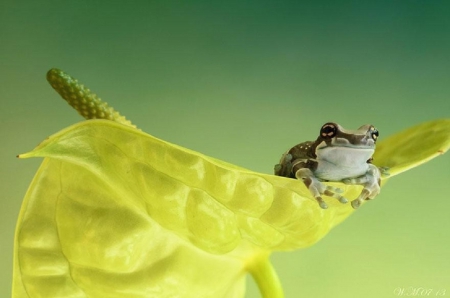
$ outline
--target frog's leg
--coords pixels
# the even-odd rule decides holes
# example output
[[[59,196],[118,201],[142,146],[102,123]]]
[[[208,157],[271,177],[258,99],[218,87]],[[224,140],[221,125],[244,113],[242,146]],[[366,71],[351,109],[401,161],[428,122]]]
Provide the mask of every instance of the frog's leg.
[[[317,201],[322,209],[327,209],[328,207],[321,195],[329,196],[335,198],[340,202],[344,204],[349,201],[344,197],[339,194],[340,190],[331,186],[327,186],[322,183],[316,178],[311,170],[307,167],[307,163],[303,162],[298,162],[294,164],[293,169],[295,169],[295,177],[300,180],[302,180],[313,196]]]
[[[282,155],[280,162],[280,163],[275,165],[274,170],[274,174],[278,176],[288,177],[290,176],[290,172],[292,168],[292,159],[293,159],[292,155],[286,152],[286,153]]]
[[[388,171],[382,171],[373,164],[369,164],[369,168],[365,175],[359,177],[353,178],[343,179],[342,182],[346,184],[359,184],[364,186],[364,187],[361,193],[356,199],[351,202],[352,208],[357,209],[364,200],[369,200],[375,198],[380,192],[381,175],[386,173]]]

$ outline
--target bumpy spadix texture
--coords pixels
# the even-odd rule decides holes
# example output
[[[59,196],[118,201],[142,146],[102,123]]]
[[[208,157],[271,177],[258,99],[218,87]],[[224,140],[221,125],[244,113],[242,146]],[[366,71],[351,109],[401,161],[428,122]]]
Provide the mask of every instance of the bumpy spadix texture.
[[[74,125],[48,138],[34,150],[19,157],[46,157],[33,181],[24,200],[16,232],[13,297],[244,297],[244,273],[251,270],[255,261],[275,250],[291,250],[314,244],[354,211],[349,204],[343,205],[332,199],[327,200],[330,209],[324,210],[318,206],[302,183],[296,180],[253,172],[160,140],[127,126],[104,120],[91,120]],[[450,145],[450,120],[439,120],[419,125],[379,143],[375,158],[376,164],[390,167],[391,177],[446,151]],[[351,199],[357,196],[361,187],[332,183],[345,189],[345,196]]]
[[[68,74],[58,69],[54,68],[47,72],[47,80],[50,84],[61,96],[70,105],[82,116],[87,119],[103,119],[110,120],[130,126],[135,127],[132,123],[123,116],[122,116],[105,102],[104,102],[94,93]]]

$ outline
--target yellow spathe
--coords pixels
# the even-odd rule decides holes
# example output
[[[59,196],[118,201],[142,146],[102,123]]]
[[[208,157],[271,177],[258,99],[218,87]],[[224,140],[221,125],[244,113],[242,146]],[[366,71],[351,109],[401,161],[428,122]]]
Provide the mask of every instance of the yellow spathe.
[[[312,245],[326,235],[330,229],[354,212],[350,204],[343,205],[333,199],[328,199],[329,209],[321,210],[301,181],[253,172],[160,140],[131,127],[106,120],[91,120],[76,124],[49,137],[34,150],[19,157],[46,157],[25,196],[16,231],[13,297],[170,297],[181,295],[192,297],[244,297],[244,274],[249,271],[260,281],[267,277],[267,287],[261,287],[264,297],[277,286],[276,275],[259,273],[258,269],[270,271],[272,267],[262,266],[271,251],[296,249]],[[375,165],[390,167],[391,177],[445,152],[450,147],[450,120],[445,119],[421,124],[379,143],[375,157]],[[344,196],[352,200],[359,194],[361,187],[330,183],[345,189]],[[282,298],[281,290],[276,292]]]

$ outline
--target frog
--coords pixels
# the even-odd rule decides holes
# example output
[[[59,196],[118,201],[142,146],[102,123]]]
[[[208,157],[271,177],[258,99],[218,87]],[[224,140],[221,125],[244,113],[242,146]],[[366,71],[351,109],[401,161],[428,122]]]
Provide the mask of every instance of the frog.
[[[363,189],[357,198],[351,201],[351,205],[355,210],[366,200],[374,199],[380,193],[381,179],[382,175],[388,175],[388,167],[376,167],[372,162],[377,140],[380,132],[371,124],[365,124],[355,130],[348,130],[333,122],[326,122],[320,129],[319,135],[315,141],[307,141],[296,145],[283,154],[279,163],[274,166],[274,175],[301,180],[322,209],[329,208],[322,196],[333,197],[343,204],[348,203],[348,199],[342,196],[342,189],[326,185],[322,182],[341,182],[348,185],[362,185]]]

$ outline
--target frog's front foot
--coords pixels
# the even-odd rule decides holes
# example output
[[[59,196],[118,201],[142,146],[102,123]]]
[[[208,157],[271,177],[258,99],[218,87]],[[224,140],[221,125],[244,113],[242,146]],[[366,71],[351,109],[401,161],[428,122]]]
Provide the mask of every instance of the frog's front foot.
[[[378,167],[378,168],[380,172],[381,176],[388,177],[386,176],[390,176],[389,170],[391,169],[388,167]]]
[[[339,194],[343,191],[338,188],[327,186],[320,182],[308,168],[302,168],[297,171],[295,175],[297,179],[302,180],[313,196],[319,204],[322,209],[327,209],[328,206],[323,199],[321,195],[324,195],[335,198],[343,204],[347,203],[348,201],[347,199]]]
[[[360,177],[354,178],[343,179],[342,181],[346,184],[362,184],[364,187],[361,193],[356,199],[351,202],[352,208],[357,209],[361,205],[364,200],[369,200],[375,198],[380,192],[380,178],[382,173],[379,168],[373,165],[370,165],[366,175]]]

